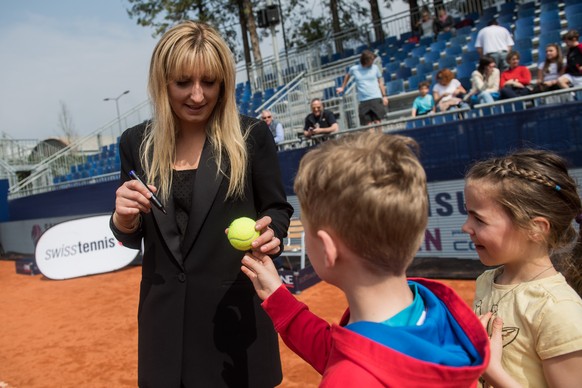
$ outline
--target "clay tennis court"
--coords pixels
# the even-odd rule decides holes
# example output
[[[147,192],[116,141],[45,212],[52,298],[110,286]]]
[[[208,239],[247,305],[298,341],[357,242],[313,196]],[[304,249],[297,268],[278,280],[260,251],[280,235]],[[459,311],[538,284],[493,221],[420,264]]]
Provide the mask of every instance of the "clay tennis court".
[[[137,305],[141,266],[127,267],[116,272],[60,281],[49,280],[41,275],[31,276],[15,273],[15,262],[10,260],[0,260],[0,388],[71,387],[137,387]],[[345,299],[340,291],[326,283],[321,282],[301,293],[298,298],[308,304],[312,311],[331,322],[337,322],[346,307]],[[281,342],[281,349],[284,378],[280,387],[317,387],[321,377],[307,364],[293,353]],[[474,291],[474,280],[443,280],[455,288],[467,303],[471,302]],[[433,265],[423,271],[428,275],[444,270]],[[419,276],[418,270],[412,274]]]

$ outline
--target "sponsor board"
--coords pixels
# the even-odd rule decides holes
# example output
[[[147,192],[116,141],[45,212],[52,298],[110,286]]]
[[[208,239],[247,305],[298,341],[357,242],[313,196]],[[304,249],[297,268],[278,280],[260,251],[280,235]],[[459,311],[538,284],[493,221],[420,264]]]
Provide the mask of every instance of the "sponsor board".
[[[279,270],[279,275],[283,283],[287,289],[294,294],[297,294],[306,289],[314,285],[320,281],[320,279],[311,265],[308,266],[300,270],[292,271],[294,270]]]
[[[469,235],[463,232],[461,228],[467,217],[467,213],[465,209],[464,188],[464,180],[454,180],[452,181],[432,182],[428,184],[429,202],[429,221],[422,244],[416,256],[421,257],[438,257],[479,259]],[[582,169],[572,169],[568,171],[579,184],[579,191],[582,180]]]
[[[40,237],[35,248],[35,256],[37,265],[42,274],[48,278],[59,280],[113,271],[122,268],[132,262],[138,254],[139,250],[129,249],[116,240],[109,227],[110,215],[101,215],[62,222],[49,228]]]

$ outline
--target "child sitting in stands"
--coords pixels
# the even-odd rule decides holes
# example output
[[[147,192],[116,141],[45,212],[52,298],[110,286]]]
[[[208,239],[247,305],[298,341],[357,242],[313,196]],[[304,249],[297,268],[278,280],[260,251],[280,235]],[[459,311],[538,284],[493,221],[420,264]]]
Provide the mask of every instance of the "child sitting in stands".
[[[473,387],[489,360],[488,336],[480,322],[467,305],[453,290],[438,282],[424,279],[407,280],[406,273],[423,239],[428,219],[426,175],[417,157],[418,144],[408,137],[367,132],[331,140],[308,152],[301,160],[294,187],[301,206],[307,252],[314,269],[321,279],[338,287],[345,293],[349,306],[339,324],[329,324],[309,311],[306,305],[295,299],[283,284],[269,256],[246,254],[242,261],[242,270],[252,281],[265,309],[285,343],[323,375],[321,387]]]
[[[558,83],[561,88],[576,87],[582,86],[582,45],[579,41],[579,33],[575,30],[570,30],[564,35],[563,39],[568,48],[567,55],[567,63],[565,73],[558,79]]]
[[[413,103],[412,110],[412,117],[422,116],[431,113],[435,113],[436,108],[433,96],[429,94],[430,84],[427,80],[419,83],[418,89],[421,96],[416,97]]]

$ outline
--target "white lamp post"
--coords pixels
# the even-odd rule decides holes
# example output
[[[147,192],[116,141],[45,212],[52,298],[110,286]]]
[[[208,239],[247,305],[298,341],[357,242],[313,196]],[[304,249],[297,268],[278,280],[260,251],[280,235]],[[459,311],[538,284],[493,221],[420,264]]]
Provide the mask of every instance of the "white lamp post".
[[[122,130],[120,115],[120,113],[118,101],[121,97],[129,93],[131,91],[127,90],[126,90],[117,97],[115,98],[104,98],[104,101],[115,101],[116,106],[117,116],[120,134],[121,134]]]

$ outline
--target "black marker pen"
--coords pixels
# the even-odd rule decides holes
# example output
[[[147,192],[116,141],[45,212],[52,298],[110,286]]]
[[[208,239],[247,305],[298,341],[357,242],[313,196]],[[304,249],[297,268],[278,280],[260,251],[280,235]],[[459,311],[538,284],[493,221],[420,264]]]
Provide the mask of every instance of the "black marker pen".
[[[129,173],[130,177],[131,177],[141,183],[148,191],[151,195],[150,199],[149,200],[161,211],[165,214],[167,214],[166,210],[157,197],[151,190],[133,170],[132,169]]]

